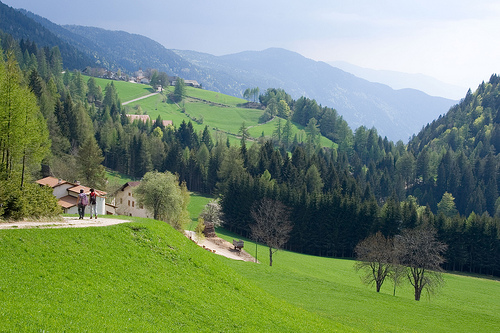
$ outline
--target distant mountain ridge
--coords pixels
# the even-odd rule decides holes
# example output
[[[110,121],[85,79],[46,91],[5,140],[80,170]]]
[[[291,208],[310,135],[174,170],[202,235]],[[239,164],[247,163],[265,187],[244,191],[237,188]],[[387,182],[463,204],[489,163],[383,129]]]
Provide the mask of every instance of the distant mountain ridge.
[[[63,60],[64,66],[68,68],[78,68],[88,66],[95,66],[95,62],[89,57],[80,51],[75,47],[58,38],[54,32],[40,23],[35,21],[28,17],[22,12],[12,8],[0,2],[0,30],[11,35],[14,39],[21,40],[21,39],[33,41],[40,47],[47,47],[51,48],[58,45]]]
[[[468,89],[463,87],[446,83],[432,77],[422,74],[413,74],[387,70],[377,70],[361,67],[342,61],[327,62],[333,66],[341,69],[354,75],[367,80],[371,82],[375,82],[385,84],[396,90],[400,89],[409,88],[420,90],[432,96],[438,96],[453,99],[461,99],[466,93]]]
[[[382,136],[386,136],[390,139],[396,141],[400,139],[406,141],[412,134],[416,133],[426,124],[447,112],[456,101],[439,97],[433,97],[415,89],[407,89],[395,90],[386,85],[370,82],[327,64],[308,59],[297,53],[277,48],[273,48],[262,51],[248,51],[230,55],[216,56],[190,51],[175,50],[176,53],[198,66],[209,70],[213,69],[231,75],[238,82],[246,82],[249,87],[281,87],[295,98],[302,96],[314,99],[322,105],[336,108],[353,129],[363,125],[369,128],[374,126]]]
[[[70,44],[93,60],[100,66],[115,70],[121,69],[131,73],[139,69],[155,68],[173,75],[196,80],[206,89],[240,97],[246,88],[259,87],[262,93],[268,88],[281,88],[288,92],[294,99],[304,96],[315,100],[324,106],[335,108],[344,118],[353,130],[362,125],[369,128],[375,127],[380,135],[385,136],[394,141],[401,140],[406,141],[428,123],[445,113],[456,101],[443,98],[430,96],[420,91],[411,89],[395,90],[383,84],[369,82],[325,63],[308,59],[297,53],[281,49],[273,48],[262,51],[250,51],[224,56],[217,56],[191,51],[169,50],[158,43],[146,37],[121,31],[111,31],[99,28],[76,26],[59,26],[35,14],[23,11],[29,17],[41,24],[66,43]]]

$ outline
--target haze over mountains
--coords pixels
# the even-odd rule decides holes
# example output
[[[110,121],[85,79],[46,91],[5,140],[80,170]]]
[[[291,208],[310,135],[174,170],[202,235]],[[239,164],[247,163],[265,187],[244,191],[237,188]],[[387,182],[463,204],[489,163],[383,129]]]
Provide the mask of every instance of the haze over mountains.
[[[62,44],[69,45],[81,52],[81,58],[93,59],[95,66],[100,66],[115,70],[120,69],[131,73],[139,69],[155,68],[168,74],[196,80],[206,89],[240,97],[246,88],[259,87],[262,93],[268,88],[282,88],[295,99],[303,96],[314,99],[319,103],[336,109],[353,129],[363,125],[369,128],[375,127],[380,135],[385,136],[394,141],[401,140],[405,142],[425,125],[448,111],[457,102],[451,99],[430,96],[424,92],[413,89],[395,90],[386,85],[367,81],[323,62],[318,62],[304,57],[297,53],[281,49],[273,48],[262,51],[250,51],[222,56],[218,56],[192,51],[170,50],[158,43],[146,37],[121,31],[111,31],[98,28],[78,26],[60,26],[30,12],[20,11],[35,21],[60,39]],[[39,39],[38,44],[44,46],[43,41]]]
[[[463,98],[467,92],[468,88],[446,83],[430,76],[422,74],[412,74],[386,70],[377,70],[361,67],[342,61],[335,61],[328,64],[372,82],[376,82],[385,84],[396,90],[399,89],[410,88],[420,90],[432,96],[438,96],[457,100]]]

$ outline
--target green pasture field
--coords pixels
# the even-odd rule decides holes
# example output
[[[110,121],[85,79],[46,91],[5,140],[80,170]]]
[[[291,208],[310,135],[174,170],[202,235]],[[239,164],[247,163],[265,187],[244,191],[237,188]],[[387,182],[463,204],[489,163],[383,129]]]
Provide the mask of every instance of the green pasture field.
[[[189,226],[188,227],[189,230],[193,230],[196,226],[199,214],[200,214],[206,204],[214,198],[200,194],[195,193],[191,193],[190,200],[188,207],[189,212],[190,214],[191,222]]]
[[[421,301],[415,301],[412,287],[407,283],[396,288],[396,296],[393,296],[393,286],[390,281],[385,282],[380,293],[376,292],[374,288],[362,284],[359,276],[353,268],[354,261],[310,256],[283,251],[276,252],[273,257],[273,266],[269,267],[268,248],[259,245],[257,251],[259,264],[229,260],[225,262],[265,291],[282,300],[328,319],[362,331],[379,332],[490,332],[497,331],[500,326],[500,281],[492,279],[471,277],[445,273],[445,285],[436,295],[429,297],[422,296]],[[245,238],[245,250],[255,257],[256,250],[255,243]],[[223,230],[217,230],[218,235],[230,241],[234,238],[242,238]]]
[[[350,260],[315,257],[283,251],[275,252],[273,267],[268,267],[268,249],[259,244],[257,257],[260,263],[234,261],[202,249],[163,222],[138,218],[123,217],[133,222],[108,227],[45,229],[22,229],[0,230],[0,266],[0,331],[19,332],[50,331],[137,331],[214,332],[238,331],[245,332],[496,332],[500,323],[500,282],[492,279],[445,274],[446,283],[440,294],[414,302],[411,286],[398,287],[394,297],[391,284],[384,284],[381,293],[376,293],[373,287],[363,285]],[[245,250],[255,256],[255,243],[245,239]],[[218,235],[229,240],[236,236],[218,229]],[[202,207],[202,203],[192,203],[193,214]]]
[[[196,88],[190,87],[186,87],[186,96],[197,98],[217,103],[232,106],[237,106],[246,103],[247,101],[241,98],[231,96],[220,93],[214,92],[207,90]]]
[[[271,137],[276,125],[276,119],[266,124],[258,124],[259,117],[263,114],[263,110],[243,108],[237,106],[243,104],[247,100],[215,92],[186,86],[187,99],[177,105],[166,97],[168,93],[173,91],[174,87],[168,87],[163,93],[128,104],[124,106],[127,113],[134,114],[137,106],[141,107],[142,111],[149,115],[153,121],[160,115],[163,120],[172,120],[176,128],[183,121],[187,122],[191,121],[195,130],[199,132],[208,127],[214,139],[222,135],[228,138],[231,144],[239,145],[240,140],[236,137],[243,122],[249,129],[250,135],[255,139],[261,137],[263,131],[266,137]],[[112,81],[116,87],[120,100],[126,102],[139,97],[147,95],[153,92],[151,86],[121,81]],[[326,147],[337,147],[334,143],[325,137],[321,137],[321,146]],[[97,83],[104,89],[111,80],[95,78]],[[298,133],[304,127],[293,125],[293,134]],[[198,124],[193,120],[203,118],[203,124]],[[185,113],[180,112],[185,107]],[[205,100],[210,102],[204,102],[197,99]]]
[[[263,110],[261,110],[214,106],[206,103],[196,101],[184,103],[180,102],[179,107],[174,103],[163,95],[155,95],[124,106],[130,110],[126,113],[135,113],[134,109],[138,104],[154,121],[160,115],[163,120],[172,120],[175,127],[178,127],[183,121],[187,122],[191,121],[195,130],[201,133],[207,124],[214,140],[221,134],[230,138],[231,144],[239,144],[239,139],[225,133],[226,132],[237,135],[242,122],[256,124]],[[194,118],[201,119],[202,115],[204,120],[203,124],[199,124],[191,120]],[[181,107],[185,107],[186,113],[181,112]]]
[[[214,106],[206,103],[198,102],[191,103],[186,103],[186,112],[192,117],[198,118],[203,117],[205,123],[211,128],[217,128],[237,135],[244,121],[246,126],[257,125],[259,117],[263,114],[262,110],[250,109],[231,107],[226,107]]]
[[[189,122],[190,119],[184,114],[180,112],[180,109],[163,95],[159,94],[129,104],[125,106],[127,113],[134,114],[135,112],[134,108],[138,106],[149,115],[152,121],[156,120],[159,114],[163,120],[172,120],[175,127],[178,127],[182,121]],[[204,126],[199,125],[193,122],[193,124],[197,131],[203,130]]]
[[[262,132],[264,132],[264,136],[270,138],[273,136],[273,133],[276,129],[278,121],[278,118],[276,118],[264,124],[259,124],[248,129],[251,136],[255,138],[262,136]],[[329,148],[339,146],[329,139],[321,135],[320,142],[321,146]],[[300,130],[304,130],[304,126],[298,125],[292,123],[292,135],[291,139],[293,140],[294,135],[299,133]],[[299,137],[299,142],[304,142],[306,138],[304,133],[303,138]],[[281,126],[284,126],[287,120],[281,119]]]
[[[94,78],[97,84],[101,87],[103,94],[104,94],[106,86],[112,82],[117,90],[119,97],[122,103],[144,96],[150,94],[154,92],[152,87],[148,85],[128,82],[111,80],[98,78]],[[84,76],[87,81],[90,77],[88,76]]]
[[[165,223],[147,219],[125,217],[134,222],[105,227],[43,229],[22,229],[0,230],[0,268],[0,332],[253,332],[308,332],[357,331],[332,320],[290,304],[266,292],[229,266],[223,258],[201,248]]]
[[[123,185],[124,184],[131,181],[135,181],[132,178],[126,175],[119,173],[119,172],[108,169],[106,169],[106,177],[109,183],[114,183]]]

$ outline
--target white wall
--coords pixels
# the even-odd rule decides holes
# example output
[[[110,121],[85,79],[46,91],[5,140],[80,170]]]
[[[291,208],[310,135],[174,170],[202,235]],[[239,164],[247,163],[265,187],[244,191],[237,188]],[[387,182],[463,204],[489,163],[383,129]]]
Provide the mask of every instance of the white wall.
[[[132,189],[129,185],[122,191],[118,191],[115,197],[116,213],[119,215],[133,216],[138,217],[153,218],[153,214],[143,207],[141,208],[136,199],[133,195]]]
[[[57,198],[59,199],[60,198],[68,195],[68,191],[67,190],[72,187],[74,187],[74,185],[66,183],[66,184],[59,185],[54,187],[53,190],[53,195]]]

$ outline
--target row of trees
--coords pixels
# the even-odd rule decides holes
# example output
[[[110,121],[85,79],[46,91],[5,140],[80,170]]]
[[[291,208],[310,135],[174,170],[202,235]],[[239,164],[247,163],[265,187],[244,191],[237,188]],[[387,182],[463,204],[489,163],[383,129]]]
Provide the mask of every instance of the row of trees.
[[[404,229],[400,235],[392,237],[386,237],[380,232],[370,236],[358,243],[355,250],[358,261],[355,265],[356,270],[363,272],[362,279],[366,284],[375,284],[378,293],[387,277],[393,281],[395,295],[397,286],[405,279],[413,286],[415,299],[420,300],[422,291],[426,290],[430,296],[442,285],[442,265],[445,261],[444,254],[448,246],[437,239],[435,229],[423,228],[417,229]]]
[[[257,87],[253,88],[248,88],[244,91],[243,96],[243,98],[247,99],[249,102],[251,98],[252,100],[253,98],[253,102],[256,102],[259,96],[260,89]]]
[[[47,123],[37,104],[37,100],[21,70],[18,65],[14,52],[4,53],[0,48],[0,217],[17,219],[27,216],[52,216],[61,213],[57,203],[51,192],[32,183],[32,173],[38,171],[41,163],[48,155],[50,151],[50,143],[48,135]]]

